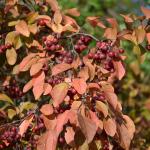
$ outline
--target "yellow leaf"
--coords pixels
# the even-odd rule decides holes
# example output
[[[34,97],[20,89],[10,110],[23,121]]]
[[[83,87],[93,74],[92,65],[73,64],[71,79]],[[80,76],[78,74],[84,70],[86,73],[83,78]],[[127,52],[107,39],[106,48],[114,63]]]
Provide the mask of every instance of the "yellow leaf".
[[[15,49],[13,48],[9,49],[7,49],[6,53],[6,57],[9,65],[14,65],[16,62],[17,58],[17,54]]]
[[[16,114],[16,111],[13,109],[8,109],[8,116],[11,120]]]
[[[2,93],[0,93],[0,101],[3,101],[8,102],[12,104],[14,104],[14,102],[6,95]]]

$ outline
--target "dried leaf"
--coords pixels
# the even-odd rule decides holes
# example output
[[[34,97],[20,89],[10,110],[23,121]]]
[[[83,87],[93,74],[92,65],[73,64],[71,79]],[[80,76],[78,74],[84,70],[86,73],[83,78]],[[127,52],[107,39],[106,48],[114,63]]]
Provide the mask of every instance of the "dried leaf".
[[[42,113],[47,116],[53,114],[53,108],[51,104],[44,104],[40,109],[41,113]]]
[[[114,120],[110,118],[108,119],[103,121],[104,127],[104,129],[107,134],[108,135],[112,137],[115,135],[116,131],[116,124],[115,120]]]
[[[65,83],[62,83],[55,85],[51,92],[51,94],[53,101],[53,105],[56,107],[60,105],[58,104],[61,104],[66,96],[69,88],[69,85],[68,84],[64,82]]]
[[[53,76],[68,70],[72,68],[72,66],[71,65],[66,63],[61,63],[63,64],[58,64],[53,67],[52,70],[52,74]]]
[[[72,85],[79,94],[84,94],[86,92],[87,86],[87,85],[84,79],[80,78],[76,78],[72,80]]]
[[[16,63],[17,59],[17,55],[16,50],[12,47],[11,49],[7,49],[6,53],[6,57],[9,65],[14,65]]]
[[[22,20],[15,26],[16,30],[16,31],[25,36],[28,37],[30,36],[30,32],[27,24],[24,20]]]

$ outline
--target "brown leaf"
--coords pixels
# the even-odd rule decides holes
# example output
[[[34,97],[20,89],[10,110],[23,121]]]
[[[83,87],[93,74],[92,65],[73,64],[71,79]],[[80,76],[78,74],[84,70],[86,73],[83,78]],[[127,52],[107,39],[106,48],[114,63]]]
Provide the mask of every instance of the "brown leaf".
[[[58,64],[53,67],[52,70],[52,74],[53,76],[68,70],[72,68],[72,66],[71,65],[66,63],[61,63],[63,64]]]
[[[55,24],[60,24],[62,21],[62,15],[60,11],[58,9],[56,12],[55,10],[54,16],[54,20]]]
[[[75,133],[72,127],[67,127],[66,130],[65,135],[65,139],[67,144],[72,145],[72,144],[74,141],[74,137]]]
[[[112,137],[115,135],[116,131],[116,124],[115,120],[114,120],[110,118],[108,119],[103,121],[104,127],[104,129],[107,134],[108,135]]]
[[[89,76],[88,69],[88,67],[83,67],[78,74],[78,77],[83,78],[85,81],[88,80]]]
[[[87,85],[84,79],[80,78],[76,78],[72,80],[72,85],[79,94],[84,94],[86,92],[87,86]]]
[[[26,83],[23,89],[24,94],[25,93],[30,90],[33,86],[33,83],[32,78],[30,81]]]
[[[32,76],[38,73],[42,68],[44,64],[40,62],[38,62],[34,64],[31,66],[30,73],[31,77]]]
[[[56,107],[60,105],[58,104],[61,104],[66,96],[69,88],[69,85],[68,84],[64,82],[65,83],[62,83],[55,85],[51,92],[51,94],[53,101],[53,105]]]
[[[113,61],[114,66],[116,73],[117,76],[120,81],[124,76],[125,74],[125,69],[121,61]]]
[[[72,16],[79,17],[80,15],[80,13],[77,8],[70,8],[72,9],[68,9],[64,12]]]
[[[22,137],[24,133],[25,133],[32,121],[34,116],[32,115],[27,118],[20,124],[19,129],[19,133]]]
[[[101,112],[102,112],[105,118],[108,116],[108,109],[106,105],[105,103],[104,105],[104,103],[100,101],[96,101],[96,109]]]
[[[150,9],[146,8],[142,6],[141,9],[141,10],[148,20],[150,17]]]
[[[9,49],[7,49],[6,53],[6,57],[9,65],[14,65],[16,63],[17,59],[17,54],[15,49],[13,48]]]
[[[19,23],[15,26],[16,30],[16,31],[25,36],[28,37],[30,36],[30,32],[27,24],[24,20],[23,20],[19,21]]]
[[[81,129],[81,130],[85,136],[87,140],[88,143],[90,143],[93,139],[96,133],[97,129],[97,127],[94,121],[86,117],[84,117],[80,114],[78,114],[78,119],[79,125]]]
[[[51,104],[44,104],[40,109],[40,110],[43,114],[47,116],[53,114],[53,108]]]

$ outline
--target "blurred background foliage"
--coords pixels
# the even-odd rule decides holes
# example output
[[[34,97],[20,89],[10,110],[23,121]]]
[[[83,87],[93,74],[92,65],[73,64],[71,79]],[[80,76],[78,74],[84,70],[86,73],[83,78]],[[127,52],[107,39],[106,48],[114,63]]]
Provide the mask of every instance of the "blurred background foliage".
[[[136,57],[133,53],[133,46],[130,42],[125,42],[120,44],[126,51],[125,55],[127,56],[126,63],[126,70],[127,68],[126,76],[123,81],[115,81],[115,88],[116,92],[119,96],[123,106],[123,111],[131,117],[134,121],[136,125],[136,132],[135,137],[132,144],[132,149],[143,150],[150,149],[150,92],[150,53],[148,52],[146,53],[146,57],[145,61],[141,64],[138,62]],[[142,15],[140,8],[142,6],[150,8],[150,0],[93,0],[59,0],[60,5],[62,9],[66,9],[75,7],[78,8],[81,13],[81,16],[76,18],[83,30],[87,32],[91,33],[98,37],[102,37],[102,30],[99,28],[92,28],[89,24],[85,23],[86,17],[89,16],[99,16],[103,20],[108,17],[112,17],[118,19],[121,30],[124,26],[123,19],[119,14],[131,14]]]

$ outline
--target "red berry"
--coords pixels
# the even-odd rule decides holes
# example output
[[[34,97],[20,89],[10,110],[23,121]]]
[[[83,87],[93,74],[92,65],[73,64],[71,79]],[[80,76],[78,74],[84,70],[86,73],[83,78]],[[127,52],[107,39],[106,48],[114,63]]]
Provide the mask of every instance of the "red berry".
[[[38,22],[38,25],[43,26],[47,25],[46,24],[46,23],[44,19],[40,19]]]
[[[108,55],[110,57],[114,57],[114,52],[109,52]]]
[[[94,54],[93,53],[89,53],[88,56],[89,59],[93,59],[94,58]]]
[[[5,45],[6,49],[9,49],[13,46],[9,43],[8,43]]]
[[[46,35],[45,37],[44,35],[42,38],[42,41],[46,41],[47,39]]]
[[[124,53],[124,49],[119,49],[119,53],[122,53],[120,54]]]

